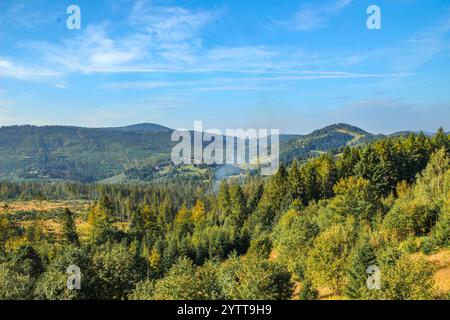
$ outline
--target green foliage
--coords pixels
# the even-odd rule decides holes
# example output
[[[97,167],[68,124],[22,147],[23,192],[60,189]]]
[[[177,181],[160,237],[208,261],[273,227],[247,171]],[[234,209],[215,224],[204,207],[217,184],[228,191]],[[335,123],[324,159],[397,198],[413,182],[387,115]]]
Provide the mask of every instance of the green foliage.
[[[1,263],[0,266],[0,300],[25,300],[31,298],[31,291],[33,284],[33,280],[31,276],[26,274],[21,273],[16,271],[5,263]]]
[[[163,279],[157,281],[155,285],[154,298],[157,300],[175,300],[198,299],[200,292],[199,281],[195,278],[196,268],[193,264],[192,261],[187,258],[180,258],[177,262],[169,271]]]
[[[108,243],[97,248],[93,254],[91,264],[95,286],[95,293],[98,298],[105,299],[125,299],[133,289],[136,283],[146,275],[145,263],[140,259],[136,255],[125,243],[114,244]]]
[[[443,210],[440,214],[436,224],[431,233],[432,235],[432,239],[435,245],[450,248],[450,192],[447,199],[447,200],[443,208]]]
[[[319,234],[315,241],[314,246],[310,252],[307,261],[307,266],[306,277],[309,278],[316,287],[328,287],[334,290],[335,292],[340,293],[346,277],[346,260],[351,248],[351,242],[350,233],[344,225],[337,224]]]
[[[381,288],[378,292],[378,299],[397,300],[426,300],[433,299],[437,293],[434,290],[434,281],[433,276],[435,269],[431,264],[423,259],[418,258],[414,259],[403,254],[394,264],[382,266]]]
[[[42,273],[44,269],[43,261],[37,252],[34,247],[27,245],[16,248],[9,257],[9,261],[15,270],[23,274],[31,276],[34,279],[38,277]]]
[[[294,210],[288,210],[282,217],[274,230],[274,240],[275,246],[280,255],[280,259],[285,262],[290,272],[299,279],[303,278],[306,267],[306,259],[314,243],[315,238],[319,232],[318,226],[304,213],[299,213]]]
[[[302,284],[302,289],[300,290],[299,297],[300,300],[317,300],[319,296],[319,293],[316,288],[315,289],[312,283],[309,279],[305,279],[303,283]]]
[[[131,300],[153,300],[154,298],[154,292],[155,284],[153,280],[147,280],[149,279],[145,280],[144,280],[137,283],[135,289],[129,294],[128,299]]]
[[[219,281],[226,299],[257,300],[269,300],[290,299],[293,293],[293,288],[294,284],[291,280],[291,276],[284,266],[269,261],[256,255],[248,255],[243,259],[233,255],[219,267]]]
[[[79,240],[78,235],[76,229],[75,219],[73,214],[67,207],[64,211],[63,219],[62,224],[62,229],[63,237],[68,243],[76,245],[79,245]]]
[[[371,245],[367,236],[365,233],[367,231],[362,231],[361,237],[358,242],[352,250],[349,258],[348,281],[345,292],[348,297],[354,299],[371,298],[371,293],[367,286],[367,276],[368,278],[367,270],[370,266],[377,265],[374,249]]]
[[[445,181],[448,176],[446,173],[449,168],[449,160],[444,150],[442,149],[432,155],[428,165],[418,178],[416,185],[408,192],[397,200],[392,208],[385,218],[384,225],[389,229],[396,233],[400,239],[405,239],[409,234],[418,235],[422,235],[428,233],[433,227],[444,204],[445,198],[448,192]]]
[[[92,242],[100,244],[104,243],[110,238],[112,230],[111,222],[107,212],[108,209],[103,205],[99,203],[93,207],[91,209],[88,215],[88,222],[91,228],[90,233],[91,231],[90,237]]]
[[[268,258],[272,250],[272,242],[268,233],[261,233],[258,237],[254,237],[251,242],[247,252],[250,254],[256,254],[260,256]]]
[[[36,283],[34,290],[35,297],[39,299],[52,300],[69,300],[86,299],[93,296],[94,289],[92,281],[92,273],[89,254],[86,250],[74,245],[66,245],[59,250],[56,255],[46,268],[45,272],[41,274]],[[67,270],[68,266],[79,266],[81,273],[81,290],[69,290],[67,287],[67,281],[68,277]]]
[[[354,216],[358,222],[371,221],[376,212],[377,207],[376,198],[371,185],[369,181],[362,178],[356,178],[351,177],[340,180],[334,187],[334,191],[336,195],[329,203],[330,210],[343,217],[350,216]]]
[[[6,246],[8,242],[11,238],[13,236],[17,233],[17,228],[11,218],[11,214],[8,212],[8,208],[7,205],[4,209],[5,213],[1,214],[0,215],[0,255],[4,253],[6,249]]]
[[[0,179],[6,179],[22,178],[29,179],[61,179],[70,181],[93,182],[114,176],[123,172],[126,167],[136,162],[158,162],[160,158],[167,159],[174,144],[170,139],[171,129],[160,130],[162,129],[140,131],[113,129],[97,129],[59,126],[46,126],[42,127],[28,126],[0,127],[0,147],[2,151],[0,158]]]

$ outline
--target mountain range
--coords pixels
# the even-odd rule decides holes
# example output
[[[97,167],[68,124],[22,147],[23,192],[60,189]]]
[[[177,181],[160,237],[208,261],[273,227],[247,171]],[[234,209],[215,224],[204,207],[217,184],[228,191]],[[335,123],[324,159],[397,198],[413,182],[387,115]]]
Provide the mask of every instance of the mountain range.
[[[123,176],[128,172],[135,172],[141,168],[157,167],[164,163],[169,163],[171,151],[175,144],[170,138],[173,129],[156,124],[148,123],[143,123],[123,127],[93,128],[66,126],[8,126],[0,127],[0,180],[64,180],[84,182],[96,182],[119,176]],[[280,135],[280,160],[288,162],[295,158],[306,158],[348,145],[356,145],[372,141],[384,137],[383,135],[375,135],[351,125],[341,123],[325,127],[306,135]],[[398,134],[407,134],[407,132],[402,132]]]

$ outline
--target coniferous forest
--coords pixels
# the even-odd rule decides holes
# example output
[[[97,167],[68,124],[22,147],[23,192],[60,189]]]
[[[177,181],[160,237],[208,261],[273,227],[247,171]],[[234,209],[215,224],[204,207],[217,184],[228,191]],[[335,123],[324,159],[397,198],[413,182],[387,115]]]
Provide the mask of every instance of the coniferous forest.
[[[237,177],[217,179],[210,175],[200,179],[178,177],[146,183],[88,183],[57,180],[47,181],[5,181],[0,183],[0,299],[129,299],[144,300],[267,299],[271,300],[360,299],[450,299],[450,137],[441,129],[431,136],[420,133],[386,137],[305,157],[295,157],[282,163],[276,174],[270,177],[248,172]],[[68,266],[78,266],[81,276],[79,289],[67,288]]]

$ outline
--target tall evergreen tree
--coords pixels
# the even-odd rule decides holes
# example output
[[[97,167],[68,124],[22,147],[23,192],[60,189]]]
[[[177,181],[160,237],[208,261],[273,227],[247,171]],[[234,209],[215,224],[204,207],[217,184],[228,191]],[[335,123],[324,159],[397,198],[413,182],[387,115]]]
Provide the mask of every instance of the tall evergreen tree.
[[[446,247],[450,247],[450,193],[447,198],[446,204],[445,204],[443,209],[439,216],[436,224],[431,233],[432,234],[432,238],[435,244],[439,246]]]
[[[105,209],[102,205],[98,204],[91,208],[88,214],[88,222],[91,227],[91,232],[90,236],[92,241],[99,243],[103,243],[107,241],[109,236],[112,229],[112,225],[109,217]]]
[[[304,204],[307,205],[310,201],[317,200],[320,198],[320,188],[318,180],[318,175],[316,169],[313,165],[312,163],[309,163],[302,167],[302,178],[304,182],[305,186],[305,195]]]
[[[292,200],[301,200],[305,197],[305,193],[303,181],[301,175],[299,166],[297,161],[294,161],[290,169],[289,170],[288,176],[289,184],[289,189],[291,196]]]
[[[433,137],[432,140],[433,149],[438,150],[444,147],[447,153],[450,152],[450,141],[448,135],[447,135],[442,127],[441,126]]]
[[[353,251],[350,256],[350,264],[348,274],[348,281],[347,286],[345,292],[348,297],[355,299],[367,298],[368,289],[367,288],[367,279],[368,275],[366,272],[368,267],[376,263],[376,259],[373,248],[370,244],[367,236],[362,235],[359,241],[352,251]]]
[[[219,222],[223,223],[223,222],[226,218],[230,216],[231,212],[231,208],[230,197],[229,188],[228,184],[226,180],[222,180],[220,184],[219,191],[217,197],[217,207],[219,211]]]
[[[62,230],[64,239],[70,244],[79,245],[79,240],[78,235],[76,230],[76,226],[75,219],[73,214],[69,208],[65,208],[63,217],[62,226]]]
[[[243,224],[245,220],[247,215],[246,208],[246,202],[244,194],[241,187],[237,184],[233,184],[230,189],[230,197],[231,213],[232,223],[237,232],[239,231]]]

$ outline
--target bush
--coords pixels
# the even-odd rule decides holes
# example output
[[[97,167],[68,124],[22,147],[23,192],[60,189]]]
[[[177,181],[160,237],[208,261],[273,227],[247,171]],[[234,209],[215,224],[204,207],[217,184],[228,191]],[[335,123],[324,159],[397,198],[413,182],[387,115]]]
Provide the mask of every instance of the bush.
[[[20,273],[11,268],[6,264],[0,264],[0,300],[15,300],[30,299],[33,283],[33,278],[28,275]]]
[[[197,300],[199,297],[199,293],[200,289],[198,280],[195,277],[196,269],[191,260],[187,258],[180,258],[176,264],[174,264],[165,277],[157,281],[155,285],[154,300]]]
[[[435,270],[434,266],[422,258],[413,258],[403,254],[395,263],[394,265],[386,265],[381,267],[381,289],[378,293],[380,299],[397,300],[424,300],[433,299],[436,293],[434,290],[434,282],[433,277]]]
[[[145,262],[137,258],[134,251],[133,253],[124,243],[118,244],[112,244],[108,243],[97,248],[92,257],[92,264],[93,280],[95,283],[95,291],[96,297],[103,299],[125,299],[134,288],[137,282],[143,279],[146,274]]]
[[[137,283],[135,288],[130,294],[127,299],[134,300],[153,300],[154,298],[154,294],[155,282],[152,280],[147,279]]]
[[[226,299],[251,300],[276,300],[291,299],[293,292],[294,284],[291,279],[291,275],[284,266],[269,261],[255,255],[248,255],[242,259],[235,256],[231,257],[220,266],[219,273],[219,281]]]
[[[73,245],[67,245],[59,250],[54,258],[50,263],[45,272],[38,278],[34,291],[35,297],[39,299],[56,300],[67,300],[86,299],[92,296],[92,290],[96,288],[92,286],[92,273],[90,269],[90,260],[88,254],[80,248]],[[67,288],[67,278],[68,280],[67,268],[72,265],[75,265],[79,267],[81,272],[81,290],[71,290]]]
[[[332,289],[337,293],[340,293],[342,287],[346,277],[346,260],[350,250],[351,242],[349,233],[343,225],[337,224],[326,230],[317,237],[314,243],[314,246],[309,255],[307,261],[306,277],[310,278],[315,287],[328,287]]]

